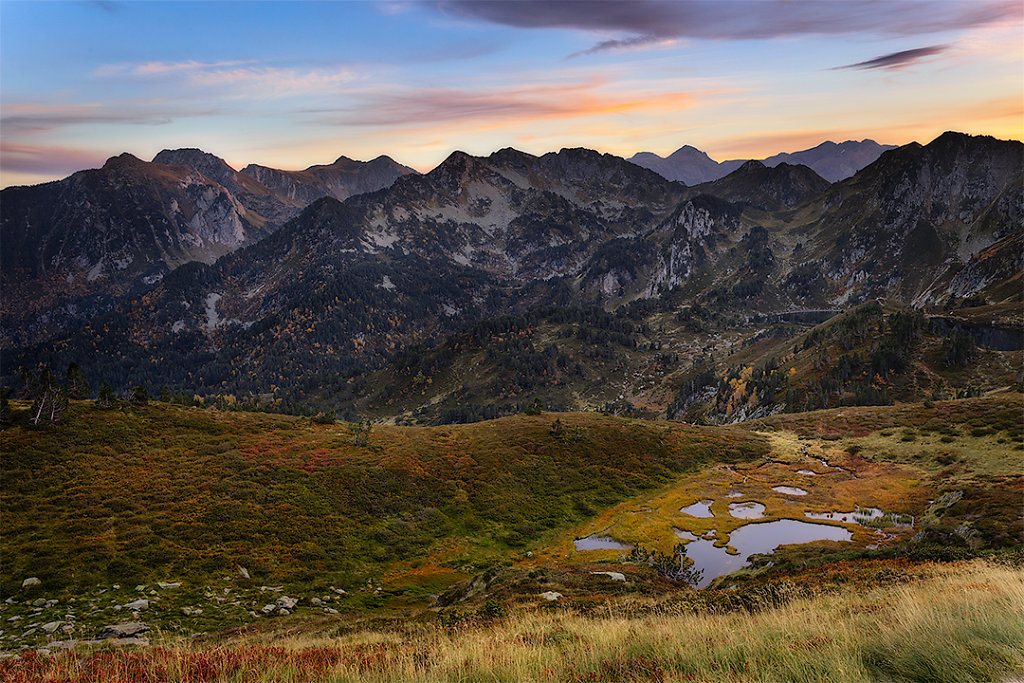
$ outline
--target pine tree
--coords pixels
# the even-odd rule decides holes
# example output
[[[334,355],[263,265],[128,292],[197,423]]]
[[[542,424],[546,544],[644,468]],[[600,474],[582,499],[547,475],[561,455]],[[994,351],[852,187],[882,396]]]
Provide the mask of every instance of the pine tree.
[[[108,409],[113,408],[116,402],[116,397],[114,391],[109,383],[105,381],[101,387],[95,403],[97,408],[104,409]]]
[[[131,405],[147,405],[149,397],[148,392],[143,385],[137,385],[126,392],[125,398]]]
[[[90,388],[83,372],[77,363],[72,362],[68,367],[66,378],[67,391],[69,398],[79,400],[89,399]]]
[[[159,396],[159,400],[164,403],[171,403],[175,401],[175,396],[171,390],[165,385],[164,385],[160,392]]]

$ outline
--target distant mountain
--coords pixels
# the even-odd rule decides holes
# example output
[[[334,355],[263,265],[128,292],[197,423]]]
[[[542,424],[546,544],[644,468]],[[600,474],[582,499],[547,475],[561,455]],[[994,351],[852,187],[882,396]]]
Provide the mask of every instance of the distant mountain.
[[[664,158],[650,152],[640,152],[629,159],[631,162],[654,171],[667,179],[680,181],[690,186],[713,181],[725,176],[741,166],[744,162],[739,160],[716,162],[705,153],[687,144]]]
[[[881,145],[870,139],[859,141],[848,141],[838,144],[828,141],[810,149],[792,153],[782,153],[763,159],[764,166],[773,167],[781,163],[807,166],[829,182],[835,182],[848,177],[875,160],[882,152],[895,147],[890,145]],[[641,152],[628,159],[633,163],[654,171],[671,180],[682,181],[689,186],[717,180],[731,173],[741,166],[746,160],[715,161],[702,151],[687,145],[665,158],[650,152]]]
[[[780,163],[772,167],[761,162],[752,160],[747,162],[728,175],[720,179],[698,185],[692,188],[693,193],[709,194],[733,202],[769,211],[792,208],[826,191],[831,184],[806,166]]]
[[[212,263],[216,258],[269,234],[268,219],[245,206],[220,184],[188,166],[147,163],[127,153],[108,160],[101,169],[81,171],[63,180],[30,187],[11,187],[0,192],[3,207],[0,229],[2,237],[2,285],[4,294],[3,345],[8,347],[40,339],[112,307],[122,296],[148,288],[175,267],[190,260]]]
[[[766,166],[773,167],[781,163],[788,163],[794,165],[802,164],[810,168],[827,181],[834,182],[850,177],[858,171],[872,163],[885,151],[897,148],[892,145],[881,145],[870,139],[859,141],[846,141],[838,144],[828,140],[813,148],[793,153],[781,153],[762,160]]]
[[[242,169],[241,174],[252,178],[270,189],[279,196],[304,206],[324,196],[329,196],[341,201],[353,195],[374,191],[388,187],[400,176],[417,173],[414,169],[404,166],[385,156],[380,156],[368,162],[359,162],[343,156],[330,165],[314,165],[302,171],[287,171],[251,164]]]

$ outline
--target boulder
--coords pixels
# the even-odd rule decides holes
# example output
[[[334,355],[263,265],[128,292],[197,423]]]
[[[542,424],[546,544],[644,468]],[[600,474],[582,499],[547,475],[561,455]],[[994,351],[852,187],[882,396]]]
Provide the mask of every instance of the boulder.
[[[30,577],[25,579],[22,583],[22,589],[27,590],[41,585],[41,581],[36,577]]]
[[[181,584],[180,582],[172,582],[174,583],[166,582],[158,582],[157,584],[159,588],[163,590],[180,588]]]
[[[550,602],[557,601],[563,597],[561,593],[553,591],[545,591],[539,595],[544,599]]]
[[[294,608],[298,602],[296,598],[294,598],[287,596],[283,596],[278,598],[275,602],[276,606],[280,609],[284,610],[285,609],[289,610]]]
[[[277,608],[275,604],[267,604],[260,610],[265,614],[269,614],[276,610]]]
[[[139,611],[144,610],[149,608],[149,601],[146,599],[141,599],[125,604],[123,607],[132,611]]]
[[[248,569],[239,565],[237,565],[238,572],[241,577],[246,580],[250,580],[250,575]]]
[[[41,627],[44,632],[48,634],[52,634],[59,628],[63,625],[64,621],[53,621],[45,624]]]
[[[590,573],[593,575],[601,575],[606,576],[613,581],[621,582],[625,582],[626,578],[624,574],[618,572],[606,571],[596,571]]]
[[[124,639],[127,638],[134,638],[150,630],[146,624],[139,622],[129,622],[122,624],[105,626],[99,633],[99,638],[103,639],[110,638]]]

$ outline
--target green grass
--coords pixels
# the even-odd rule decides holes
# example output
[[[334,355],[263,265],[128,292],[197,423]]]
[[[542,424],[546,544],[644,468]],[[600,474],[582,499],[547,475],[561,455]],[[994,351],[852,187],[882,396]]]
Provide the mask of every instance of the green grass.
[[[197,582],[246,566],[256,582],[354,586],[418,557],[471,574],[526,548],[604,508],[662,484],[707,462],[752,459],[766,452],[766,439],[741,430],[636,422],[594,414],[518,416],[472,425],[431,428],[373,427],[366,446],[355,446],[348,425],[317,425],[300,418],[251,413],[207,411],[156,403],[144,408],[100,411],[78,402],[66,423],[45,430],[7,429],[0,436],[4,541],[3,586],[17,586],[26,576],[38,576],[49,589],[115,582],[131,585],[181,576]],[[556,418],[575,436],[569,441],[551,433]]]

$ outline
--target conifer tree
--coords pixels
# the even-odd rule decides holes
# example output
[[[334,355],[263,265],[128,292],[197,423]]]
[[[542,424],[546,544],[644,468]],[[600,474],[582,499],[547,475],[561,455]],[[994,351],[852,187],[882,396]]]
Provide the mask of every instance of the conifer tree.
[[[29,414],[29,421],[34,427],[43,424],[53,424],[59,422],[65,414],[68,404],[68,396],[66,390],[57,381],[52,371],[48,366],[40,375],[35,387],[35,396]]]
[[[101,387],[96,402],[96,407],[102,409],[109,409],[115,406],[116,398],[114,391],[109,383],[105,381]]]
[[[79,400],[89,399],[90,388],[83,372],[77,363],[72,362],[68,367],[66,378],[66,385],[69,398]]]

